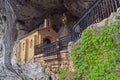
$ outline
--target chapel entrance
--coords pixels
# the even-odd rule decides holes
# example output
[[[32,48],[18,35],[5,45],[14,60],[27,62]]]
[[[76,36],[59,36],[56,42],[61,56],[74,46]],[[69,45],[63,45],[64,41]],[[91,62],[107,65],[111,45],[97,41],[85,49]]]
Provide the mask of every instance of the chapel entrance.
[[[45,38],[43,42],[46,44],[50,44],[51,42],[52,41],[48,38]]]

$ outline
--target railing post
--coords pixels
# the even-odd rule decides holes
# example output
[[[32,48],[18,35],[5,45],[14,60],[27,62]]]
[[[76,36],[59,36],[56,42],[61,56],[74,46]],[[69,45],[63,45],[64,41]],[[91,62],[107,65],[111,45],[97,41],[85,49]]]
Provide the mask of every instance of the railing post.
[[[88,13],[87,18],[87,23],[89,26],[90,22],[90,17]]]
[[[118,7],[117,0],[114,0],[115,8],[116,11]]]
[[[110,1],[108,0],[106,2],[108,6],[109,10],[108,8],[109,14],[110,15],[112,11],[112,7]]]
[[[94,14],[94,20],[93,22],[95,25],[96,21],[96,6],[93,10]]]
[[[107,1],[105,0],[104,1],[106,12],[106,17],[110,16],[109,15],[109,10],[108,7],[109,9]]]
[[[115,12],[114,4],[114,0],[110,0],[112,4],[111,4],[113,11],[111,12]]]
[[[118,7],[120,7],[120,0],[116,0],[118,1]]]
[[[96,7],[95,10],[95,23],[99,22],[98,21],[98,14],[97,10],[98,12],[98,7]]]
[[[98,17],[99,15],[98,19],[99,17],[99,22],[102,20],[102,16],[101,18],[102,14],[102,13],[100,9],[101,7],[100,3],[98,6]]]
[[[94,20],[94,14],[95,13],[91,12],[91,24]]]

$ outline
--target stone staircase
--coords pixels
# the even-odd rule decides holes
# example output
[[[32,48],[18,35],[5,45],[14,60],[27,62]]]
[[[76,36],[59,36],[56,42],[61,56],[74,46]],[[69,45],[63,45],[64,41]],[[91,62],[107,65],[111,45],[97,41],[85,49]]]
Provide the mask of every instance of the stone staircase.
[[[50,66],[50,70],[53,72],[56,72],[56,69],[60,67],[60,62],[58,61],[53,62]]]

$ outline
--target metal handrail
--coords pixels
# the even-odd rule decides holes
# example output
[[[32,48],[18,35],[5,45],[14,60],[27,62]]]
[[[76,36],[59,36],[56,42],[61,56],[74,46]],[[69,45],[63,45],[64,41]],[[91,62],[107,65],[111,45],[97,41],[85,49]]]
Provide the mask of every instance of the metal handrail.
[[[111,3],[109,5],[111,4],[113,11],[108,12],[111,13],[116,11],[118,7],[120,7],[120,0],[96,0],[93,5],[91,5],[92,6],[87,9],[83,12],[83,14],[80,16],[79,20],[77,21],[77,23],[75,23],[72,29],[73,32],[77,25],[79,25],[82,21],[86,21],[84,20],[86,16],[87,17],[90,13],[95,11],[95,8],[101,8],[102,11],[103,7],[105,7],[105,4]],[[89,25],[87,23],[84,29],[88,26],[94,22],[91,22]],[[97,14],[100,13],[99,10],[97,9],[98,10]],[[109,10],[109,6],[107,8]],[[100,7],[101,4],[102,6]],[[108,17],[110,14],[108,16],[105,17]],[[102,3],[104,3],[103,5]],[[114,5],[113,7],[112,5]],[[82,28],[84,28],[81,26]],[[102,21],[104,18],[103,18]],[[115,4],[115,5],[114,4]],[[115,7],[116,6],[116,7]],[[94,14],[93,14],[94,15]]]
[[[78,19],[77,23],[75,23],[72,29],[72,31],[75,27],[76,26],[81,22],[79,21],[82,21],[87,14],[100,3],[102,0],[96,0],[91,6],[82,13],[82,15],[80,15],[79,20]]]

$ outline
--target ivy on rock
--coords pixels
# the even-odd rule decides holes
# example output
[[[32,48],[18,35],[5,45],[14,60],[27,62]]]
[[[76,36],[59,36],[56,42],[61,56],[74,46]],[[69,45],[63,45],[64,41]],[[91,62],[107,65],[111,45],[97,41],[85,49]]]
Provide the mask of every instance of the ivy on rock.
[[[120,68],[120,63],[116,61],[119,59],[120,59],[120,21],[115,21],[109,26],[102,27],[101,31],[99,33],[98,31],[91,28],[87,28],[87,29],[83,31],[80,41],[80,46],[78,47],[74,47],[71,51],[71,56],[74,66],[75,69],[77,73],[77,75],[83,79],[92,80],[120,80],[120,72],[119,74]]]

